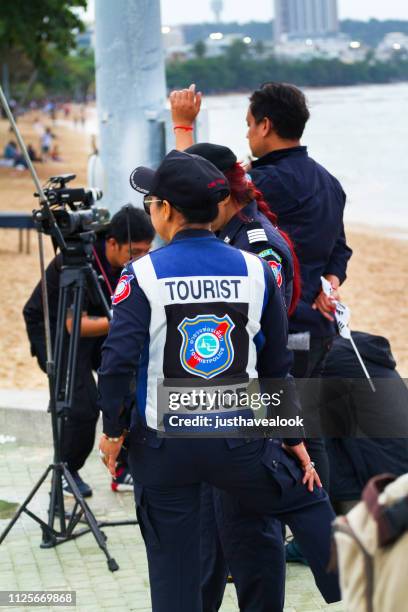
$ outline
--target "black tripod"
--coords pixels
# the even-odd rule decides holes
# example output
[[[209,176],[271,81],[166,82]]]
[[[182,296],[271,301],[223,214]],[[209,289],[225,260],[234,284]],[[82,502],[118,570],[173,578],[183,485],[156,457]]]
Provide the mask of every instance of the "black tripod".
[[[92,247],[95,237],[94,231],[84,231],[81,221],[84,209],[72,205],[67,197],[70,191],[75,202],[88,203],[85,207],[85,215],[89,221],[89,195],[82,190],[67,190],[64,185],[76,175],[63,175],[57,178],[61,188],[56,191],[48,190],[48,197],[41,185],[3,91],[0,85],[0,102],[9,120],[36,187],[41,209],[34,212],[34,219],[38,232],[42,294],[47,362],[47,372],[50,397],[49,408],[51,416],[54,458],[6,528],[0,536],[0,545],[20,516],[25,513],[42,526],[42,548],[49,548],[92,532],[99,546],[106,556],[109,569],[115,571],[120,568],[107,550],[105,534],[100,529],[107,526],[135,525],[137,521],[98,522],[83,498],[66,464],[62,461],[61,450],[64,432],[64,421],[72,405],[75,380],[76,363],[80,338],[82,310],[86,291],[92,301],[103,306],[106,316],[110,318],[109,308],[92,265],[93,256]],[[48,301],[45,273],[43,241],[43,233],[51,236],[53,241],[61,250],[64,264],[60,279],[56,341],[54,354],[52,353]],[[49,475],[52,474],[48,523],[29,510],[28,505]],[[63,476],[72,490],[75,501],[72,513],[65,513],[62,483]],[[67,348],[66,320],[68,309],[73,304],[73,324]],[[60,228],[50,206],[50,202],[60,204]],[[78,221],[83,230],[71,230],[70,222],[74,220],[75,228]],[[64,214],[67,204],[74,213],[71,217]],[[79,523],[85,523],[87,527],[75,530]],[[59,530],[53,527],[58,517]],[[64,239],[61,227],[69,235]],[[62,199],[58,202],[58,192]]]
[[[112,572],[120,568],[114,558],[110,556],[106,544],[106,536],[100,529],[108,526],[135,525],[137,521],[98,522],[80,492],[66,464],[62,461],[61,450],[64,433],[65,416],[69,414],[73,401],[78,351],[80,339],[81,322],[85,293],[92,303],[102,305],[105,315],[110,318],[109,308],[92,264],[92,248],[95,237],[94,232],[85,232],[67,240],[63,252],[63,265],[60,276],[58,311],[53,362],[47,364],[50,392],[50,407],[54,448],[54,458],[0,537],[0,545],[21,514],[25,513],[41,525],[42,532],[41,548],[48,548],[76,538],[87,533],[92,532],[99,546],[107,558],[108,567]],[[50,473],[52,474],[48,524],[28,509],[28,505]],[[75,502],[71,513],[65,513],[62,483],[63,476],[72,490]],[[65,330],[68,311],[72,311],[72,328],[69,336]],[[76,530],[77,524],[86,522],[87,526]],[[57,518],[59,522],[59,530],[53,527]]]

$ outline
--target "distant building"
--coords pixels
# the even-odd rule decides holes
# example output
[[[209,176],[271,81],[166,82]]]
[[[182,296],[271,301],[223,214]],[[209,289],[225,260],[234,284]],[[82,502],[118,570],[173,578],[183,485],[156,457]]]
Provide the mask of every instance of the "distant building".
[[[248,44],[252,41],[249,37],[242,37],[242,34],[236,33],[223,34],[219,32],[214,32],[205,40],[206,52],[205,57],[218,57],[224,55],[226,51],[234,42],[238,41],[242,41]]]
[[[78,50],[89,50],[95,48],[95,23],[88,23],[85,32],[78,32],[76,36],[76,44]]]
[[[326,59],[338,59],[345,63],[351,63],[364,60],[369,49],[358,41],[353,41],[347,36],[340,33],[337,37],[331,37],[298,39],[294,39],[274,45],[274,52],[275,56],[283,60],[296,60],[308,61],[315,58]]]
[[[394,57],[407,57],[408,53],[408,37],[406,34],[399,32],[390,32],[384,36],[384,37],[377,47],[375,54],[376,58],[383,61],[386,61]]]
[[[307,38],[327,36],[337,34],[339,27],[337,5],[337,0],[274,0],[275,11],[274,16],[274,37],[276,43],[281,43],[285,41],[300,38]]]
[[[166,50],[172,47],[179,47],[185,44],[183,29],[181,26],[169,26],[163,25],[161,29],[162,31],[162,35],[163,45]]]
[[[223,56],[230,47],[238,41],[248,45],[248,54],[253,56],[264,57],[270,56],[273,50],[263,43],[261,50],[252,40],[250,36],[244,36],[240,33],[232,33],[224,34],[221,32],[212,32],[209,36],[199,42],[200,46],[200,56],[207,58],[214,58]],[[183,61],[194,58],[198,56],[197,47],[198,43],[193,44],[182,44],[178,41],[179,44],[170,45],[164,44],[166,61],[174,60]],[[167,34],[163,34],[165,42],[169,31]]]
[[[191,46],[185,44],[184,34],[182,26],[169,26],[163,25],[161,29],[162,35],[163,47],[166,59],[183,61],[190,58],[191,53]]]

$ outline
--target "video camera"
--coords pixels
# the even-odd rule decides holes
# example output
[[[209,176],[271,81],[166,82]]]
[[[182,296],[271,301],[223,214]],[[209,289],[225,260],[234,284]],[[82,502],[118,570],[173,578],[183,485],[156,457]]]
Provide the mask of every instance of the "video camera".
[[[102,197],[102,191],[97,189],[67,188],[66,184],[75,178],[76,174],[64,174],[57,176],[50,177],[43,190],[55,219],[55,221],[64,237],[69,237],[82,232],[97,232],[107,228],[110,218],[110,214],[108,209],[100,207],[94,207],[96,201]],[[36,226],[46,234],[50,235],[52,230],[48,215],[41,209],[33,211],[33,216]],[[39,197],[39,193],[34,193],[35,197]]]

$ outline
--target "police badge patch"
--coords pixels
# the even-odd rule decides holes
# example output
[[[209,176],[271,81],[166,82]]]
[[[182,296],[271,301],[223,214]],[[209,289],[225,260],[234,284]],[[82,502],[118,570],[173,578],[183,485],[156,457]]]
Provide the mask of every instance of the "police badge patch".
[[[258,253],[258,256],[266,260],[268,264],[271,268],[276,280],[278,287],[281,288],[283,280],[282,273],[282,257],[275,251],[271,247]]]
[[[236,326],[228,315],[221,317],[209,315],[198,315],[192,319],[185,317],[178,327],[183,339],[180,351],[180,359],[182,367],[188,372],[208,380],[228,369],[234,359],[234,351],[231,339],[231,332]]]
[[[282,264],[277,262],[273,260],[267,262],[268,264],[271,268],[276,280],[276,282],[279,288],[281,288],[282,284]]]
[[[131,291],[131,287],[130,283],[134,276],[135,275],[127,275],[125,274],[120,277],[115,292],[112,298],[112,304],[115,305],[123,301],[130,295]]]

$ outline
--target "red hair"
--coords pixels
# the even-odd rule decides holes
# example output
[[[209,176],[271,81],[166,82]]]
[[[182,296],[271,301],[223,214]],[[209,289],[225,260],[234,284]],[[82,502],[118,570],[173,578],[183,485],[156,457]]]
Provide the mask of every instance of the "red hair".
[[[288,316],[292,315],[300,298],[301,290],[301,281],[299,260],[295,252],[293,243],[288,234],[279,228],[277,224],[278,220],[277,215],[271,211],[264,199],[262,192],[258,189],[252,181],[247,179],[245,171],[240,164],[235,163],[233,167],[223,172],[229,181],[232,198],[238,203],[239,207],[244,206],[255,199],[258,209],[276,228],[287,243],[291,253],[293,262],[293,285],[292,298],[288,310]]]

